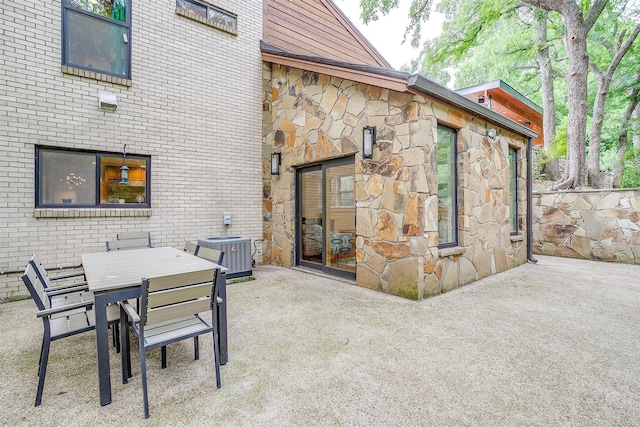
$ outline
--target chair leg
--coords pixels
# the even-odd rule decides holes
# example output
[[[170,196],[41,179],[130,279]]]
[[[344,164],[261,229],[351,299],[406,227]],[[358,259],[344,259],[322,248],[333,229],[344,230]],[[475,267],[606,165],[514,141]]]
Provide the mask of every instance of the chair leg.
[[[120,328],[118,323],[114,323],[112,326],[113,330],[113,344],[116,349],[116,353],[120,353],[121,349],[121,342],[119,334]]]
[[[48,330],[49,328],[48,322],[45,322],[45,332],[43,338],[43,342],[41,350],[41,357],[40,359],[38,384],[35,403],[36,407],[40,405],[42,398],[47,366],[50,347],[50,334]]]
[[[146,363],[144,346],[142,337],[141,336],[139,348],[140,354],[141,373],[142,379],[142,386],[143,394],[144,410],[145,418],[149,418],[150,414],[149,415],[148,397],[147,382]]]
[[[216,377],[216,384],[218,389],[221,388],[220,369],[219,343],[218,335],[217,331],[217,327],[218,326],[214,325],[213,337],[214,351],[214,358]]]
[[[38,365],[38,377],[40,374],[40,366],[41,366],[43,350],[45,345],[45,340],[44,335],[42,340],[41,347],[41,348]]]
[[[121,354],[122,376],[122,383],[127,384],[128,380],[131,376],[130,351],[128,340],[128,324],[124,310],[120,309],[120,324],[124,326],[119,330],[119,341],[121,344]]]
[[[166,346],[162,346],[161,349],[161,368],[164,369],[166,368],[167,364],[167,353]]]
[[[199,360],[199,338],[200,337],[196,336],[194,338],[194,358],[195,360]]]

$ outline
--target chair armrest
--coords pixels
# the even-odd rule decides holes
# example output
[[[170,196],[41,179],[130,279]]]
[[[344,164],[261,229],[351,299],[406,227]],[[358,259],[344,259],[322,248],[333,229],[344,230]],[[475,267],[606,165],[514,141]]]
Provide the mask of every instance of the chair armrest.
[[[37,317],[41,318],[42,317],[50,317],[51,315],[63,313],[76,310],[80,308],[89,308],[93,305],[93,301],[87,301],[85,302],[80,302],[67,305],[55,308],[48,309],[46,310],[42,310],[37,312]]]
[[[76,293],[86,291],[88,291],[88,285],[85,283],[77,283],[79,284],[71,285],[57,286],[50,288],[46,288],[45,291],[48,296],[55,296],[62,295],[70,293]]]
[[[57,280],[66,279],[74,277],[84,276],[85,273],[83,272],[75,272],[77,273],[62,274],[64,275],[49,276],[49,280],[53,281]]]
[[[135,323],[140,321],[140,317],[136,311],[127,301],[124,301],[119,303],[121,308],[127,315],[131,321]]]

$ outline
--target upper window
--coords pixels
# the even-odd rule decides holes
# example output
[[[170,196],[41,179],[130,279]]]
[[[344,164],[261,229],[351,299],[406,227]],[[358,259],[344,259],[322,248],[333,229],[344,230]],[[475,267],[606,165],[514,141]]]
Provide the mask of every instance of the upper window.
[[[193,0],[176,0],[176,12],[181,15],[198,21],[223,31],[236,35],[237,33],[237,16],[233,13],[217,7],[201,2]]]
[[[518,153],[514,147],[509,147],[509,159],[510,181],[509,199],[510,207],[510,216],[511,234],[517,234],[519,230],[518,217],[518,167],[517,169]]]
[[[438,186],[438,242],[440,247],[457,246],[457,199],[456,134],[455,130],[438,124],[437,131],[437,164]]]
[[[63,0],[63,56],[62,60],[63,64],[69,66],[129,79],[130,75],[130,33],[131,25],[130,0]]]
[[[36,181],[37,185],[36,198],[36,207],[58,207],[62,208],[77,207],[130,207],[149,208],[150,180],[149,172],[150,157],[124,155],[120,154],[62,150],[49,148],[37,148]],[[121,166],[128,166],[128,177],[126,181],[122,179]]]

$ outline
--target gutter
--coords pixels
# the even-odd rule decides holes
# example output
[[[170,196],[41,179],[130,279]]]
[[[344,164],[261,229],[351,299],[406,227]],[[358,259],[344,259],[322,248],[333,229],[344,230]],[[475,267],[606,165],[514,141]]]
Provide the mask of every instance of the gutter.
[[[413,74],[407,80],[407,87],[411,89],[425,94],[485,119],[509,130],[524,136],[528,137],[531,141],[539,136],[537,133],[509,119],[470,100],[461,95],[450,90],[419,75]]]

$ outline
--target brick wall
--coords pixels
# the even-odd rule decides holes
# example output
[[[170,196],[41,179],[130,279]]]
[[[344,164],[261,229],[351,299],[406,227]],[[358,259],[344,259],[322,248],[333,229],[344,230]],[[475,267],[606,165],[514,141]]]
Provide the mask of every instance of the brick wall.
[[[227,233],[261,239],[262,120],[261,109],[262,64],[258,47],[262,31],[262,1],[216,0],[214,4],[238,15],[238,36],[232,35],[176,14],[175,2],[134,1],[132,7],[132,73],[130,85],[120,85],[61,72],[61,5],[59,1],[16,0],[0,3],[0,141],[0,270],[22,269],[32,253],[37,252],[47,265],[78,264],[82,252],[104,251],[104,242],[120,231],[149,230],[155,246],[182,246],[185,240],[207,235],[223,235],[222,214],[232,213],[232,223]],[[39,145],[114,152],[119,153],[125,143],[129,154],[151,155],[151,210],[96,209],[64,210],[43,213],[34,209],[35,147]],[[25,292],[17,275],[0,275],[0,299]],[[114,113],[98,109],[98,90],[116,93],[119,106]]]

